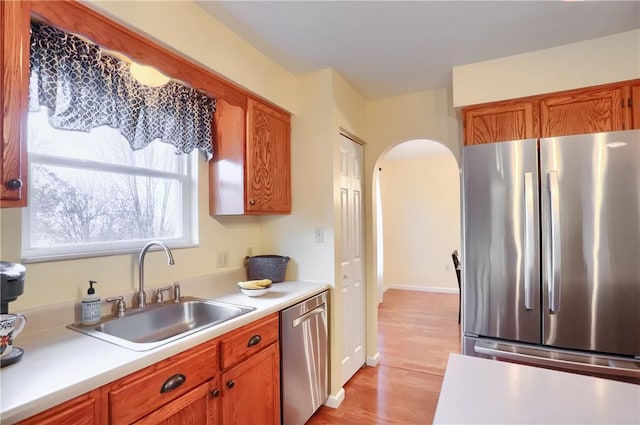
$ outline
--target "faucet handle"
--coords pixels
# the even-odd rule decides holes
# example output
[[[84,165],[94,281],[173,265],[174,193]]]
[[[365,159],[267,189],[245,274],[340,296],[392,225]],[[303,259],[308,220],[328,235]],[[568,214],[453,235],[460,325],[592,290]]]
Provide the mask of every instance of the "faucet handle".
[[[163,294],[165,291],[169,291],[173,288],[170,286],[166,286],[164,287],[158,288],[156,292],[156,303],[163,303],[164,301]]]
[[[179,281],[175,281],[173,285],[174,293],[174,302],[178,303],[180,299],[181,295],[180,287],[180,283]]]
[[[116,302],[116,310],[115,317],[123,317],[126,310],[126,304],[124,300],[123,296],[118,296],[116,297],[112,297],[106,298],[105,302]]]

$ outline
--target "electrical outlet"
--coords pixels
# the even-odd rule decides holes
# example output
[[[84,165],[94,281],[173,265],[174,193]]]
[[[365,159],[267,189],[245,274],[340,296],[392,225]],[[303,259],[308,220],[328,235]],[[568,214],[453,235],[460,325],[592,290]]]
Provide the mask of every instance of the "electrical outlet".
[[[216,266],[216,268],[219,268],[228,267],[229,263],[228,255],[229,256],[228,250],[217,251]]]

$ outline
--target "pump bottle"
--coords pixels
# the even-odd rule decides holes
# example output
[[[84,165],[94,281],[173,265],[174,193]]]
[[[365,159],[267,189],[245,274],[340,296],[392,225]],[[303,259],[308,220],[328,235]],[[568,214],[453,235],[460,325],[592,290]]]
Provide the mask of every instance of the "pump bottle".
[[[96,294],[93,285],[98,282],[90,280],[89,283],[89,288],[87,291],[87,295],[82,298],[82,323],[85,325],[91,325],[99,323],[101,315],[100,301],[100,297]]]

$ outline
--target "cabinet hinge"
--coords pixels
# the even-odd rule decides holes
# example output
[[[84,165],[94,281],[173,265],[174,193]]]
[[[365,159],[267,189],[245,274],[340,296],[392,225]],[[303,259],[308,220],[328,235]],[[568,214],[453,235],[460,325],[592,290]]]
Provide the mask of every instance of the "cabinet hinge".
[[[628,107],[631,108],[632,106],[632,99],[630,96],[628,99]]]
[[[624,99],[621,99],[621,108],[624,108],[625,106],[625,104]]]

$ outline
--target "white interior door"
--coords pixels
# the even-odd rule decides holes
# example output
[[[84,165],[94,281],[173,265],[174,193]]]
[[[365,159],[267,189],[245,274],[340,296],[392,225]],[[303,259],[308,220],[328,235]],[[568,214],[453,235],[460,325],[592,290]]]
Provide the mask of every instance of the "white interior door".
[[[340,163],[340,195],[342,247],[341,272],[341,287],[343,299],[343,335],[342,384],[346,383],[364,364],[366,359],[365,340],[366,331],[365,312],[364,251],[364,226],[362,190],[363,150],[361,145],[344,136],[341,136]]]

